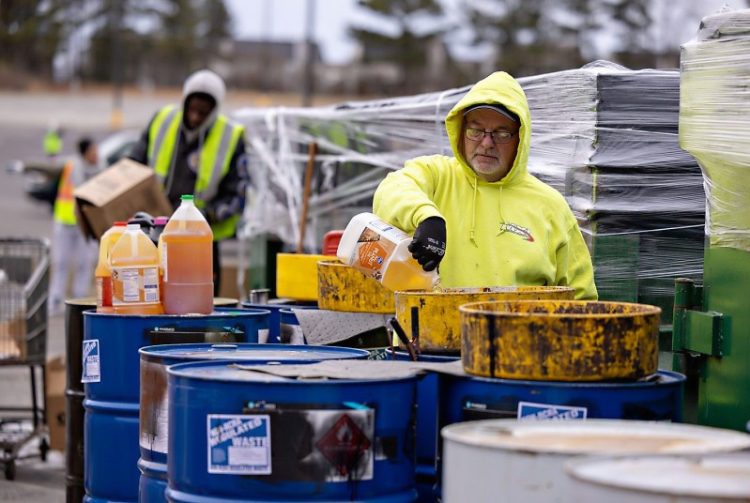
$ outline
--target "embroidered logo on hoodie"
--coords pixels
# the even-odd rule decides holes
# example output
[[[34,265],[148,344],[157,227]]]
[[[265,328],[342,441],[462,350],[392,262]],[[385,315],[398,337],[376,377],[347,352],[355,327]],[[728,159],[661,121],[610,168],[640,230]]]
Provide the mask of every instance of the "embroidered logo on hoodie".
[[[533,242],[535,241],[533,236],[528,229],[519,225],[511,223],[500,223],[500,232],[510,232],[517,235],[522,237],[525,241]]]

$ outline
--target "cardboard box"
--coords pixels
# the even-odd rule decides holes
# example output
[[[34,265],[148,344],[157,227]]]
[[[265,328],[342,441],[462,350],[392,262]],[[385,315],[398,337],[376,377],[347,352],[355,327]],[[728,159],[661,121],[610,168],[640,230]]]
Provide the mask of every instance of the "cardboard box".
[[[85,235],[98,239],[115,221],[128,219],[138,211],[144,211],[156,216],[162,215],[169,216],[173,210],[153,170],[148,167],[128,159],[122,159],[109,168],[75,189],[76,213],[78,223]]]
[[[64,452],[65,448],[65,403],[66,367],[64,359],[60,357],[47,361],[46,368],[46,417],[49,433],[50,447],[54,450]]]

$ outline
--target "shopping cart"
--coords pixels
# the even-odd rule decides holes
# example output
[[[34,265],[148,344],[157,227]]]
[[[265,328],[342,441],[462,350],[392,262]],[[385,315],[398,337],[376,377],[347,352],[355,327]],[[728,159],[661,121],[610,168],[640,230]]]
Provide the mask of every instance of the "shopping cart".
[[[46,437],[44,413],[47,403],[39,404],[37,394],[37,368],[41,368],[42,388],[44,398],[47,325],[47,298],[49,279],[49,245],[46,240],[26,238],[0,238],[0,366],[27,366],[30,370],[31,394],[31,408],[18,406],[0,406],[0,461],[3,465],[6,479],[11,480],[15,478],[16,460],[38,455],[45,461],[49,446]],[[39,453],[21,455],[22,449],[36,438],[39,438]]]

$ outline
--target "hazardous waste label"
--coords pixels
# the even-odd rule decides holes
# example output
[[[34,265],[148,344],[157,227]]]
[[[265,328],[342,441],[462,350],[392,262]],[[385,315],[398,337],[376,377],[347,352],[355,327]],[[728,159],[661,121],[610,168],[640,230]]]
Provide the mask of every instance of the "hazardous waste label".
[[[266,415],[207,415],[207,435],[208,473],[225,474],[267,475],[272,473],[271,456],[271,430],[270,417]]]
[[[518,403],[517,420],[585,420],[587,417],[587,407],[581,407],[527,402],[521,401]]]
[[[84,340],[82,350],[82,370],[81,383],[92,383],[101,382],[100,349],[99,340],[95,339],[90,340]]]

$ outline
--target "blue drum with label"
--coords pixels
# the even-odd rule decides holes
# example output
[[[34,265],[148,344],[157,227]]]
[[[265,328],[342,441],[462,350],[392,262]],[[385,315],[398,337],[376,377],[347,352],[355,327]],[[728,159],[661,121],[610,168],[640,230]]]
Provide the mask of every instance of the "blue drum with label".
[[[358,361],[329,361],[302,366],[272,365],[250,367],[219,362],[184,363],[169,367],[169,443],[167,499],[171,502],[189,503],[268,501],[358,501],[399,502],[414,501],[414,413],[416,377],[412,369],[400,362]]]
[[[141,472],[139,491],[139,503],[164,502],[167,483],[167,444],[169,425],[167,419],[167,366],[193,361],[226,360],[246,364],[302,364],[334,359],[367,359],[368,351],[355,349],[319,346],[300,346],[273,344],[175,344],[144,347],[140,349],[140,450],[141,456],[137,464]]]
[[[660,371],[639,381],[623,382],[554,382],[498,379],[446,374],[439,375],[440,388],[439,419],[440,427],[460,422],[482,419],[501,418],[512,418],[522,420],[567,420],[598,419],[622,419],[681,422],[682,418],[685,375],[670,371]]]
[[[441,425],[478,419],[503,418],[534,419],[584,419],[588,418],[645,420],[678,422],[682,421],[684,375],[669,371],[660,371],[642,380],[627,382],[553,382],[499,379],[452,375],[442,375],[440,386],[441,405]]]
[[[183,343],[251,343],[257,341],[258,330],[268,327],[268,311],[244,309],[218,311],[209,315],[157,315],[153,316],[104,314],[93,312],[84,312],[84,339],[82,345],[82,381],[85,385],[84,452],[84,482],[87,502],[101,501],[136,502],[138,497],[139,473],[137,465],[139,454],[139,348],[156,344]]]

